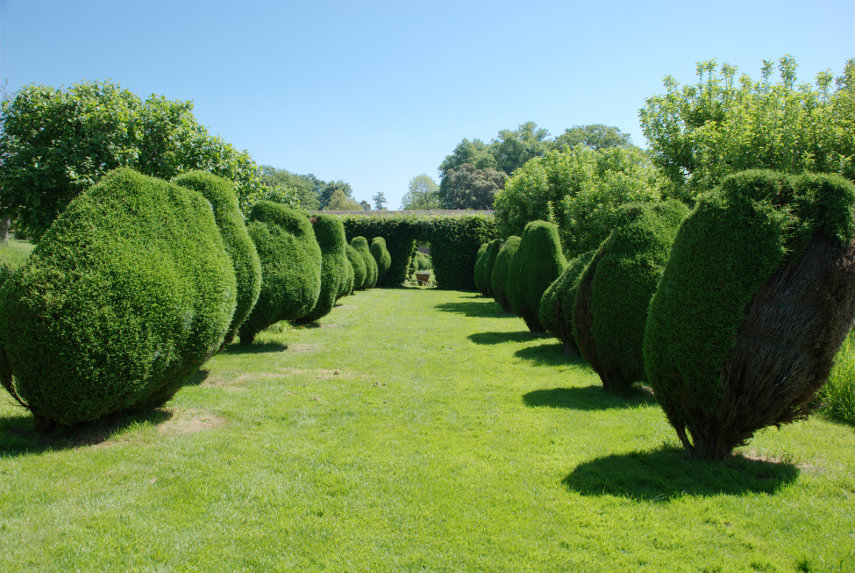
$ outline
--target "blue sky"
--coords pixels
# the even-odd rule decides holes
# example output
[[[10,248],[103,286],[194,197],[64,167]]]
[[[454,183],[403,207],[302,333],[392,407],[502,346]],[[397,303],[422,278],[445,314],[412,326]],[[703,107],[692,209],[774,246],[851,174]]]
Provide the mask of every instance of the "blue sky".
[[[66,86],[85,80],[112,80],[144,97],[153,93],[194,102],[196,119],[240,149],[246,149],[258,163],[349,182],[360,201],[382,191],[395,209],[413,177],[424,172],[437,179],[437,166],[462,138],[492,140],[501,131],[532,120],[556,136],[572,125],[595,123],[614,125],[631,134],[635,144],[645,144],[637,119],[645,98],[663,92],[662,79],[669,73],[682,83],[694,82],[695,62],[711,59],[730,63],[757,79],[762,61],[792,54],[799,64],[799,80],[812,81],[817,72],[828,69],[839,75],[846,59],[855,57],[855,0],[732,0],[442,1],[105,0],[0,0],[0,74],[10,92],[28,84]]]

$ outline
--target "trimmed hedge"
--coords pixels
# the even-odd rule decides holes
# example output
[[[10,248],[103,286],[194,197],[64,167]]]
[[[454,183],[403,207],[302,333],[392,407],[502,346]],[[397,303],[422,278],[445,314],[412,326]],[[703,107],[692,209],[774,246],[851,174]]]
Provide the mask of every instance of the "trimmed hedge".
[[[346,288],[348,263],[345,251],[346,246],[344,228],[339,218],[327,215],[312,216],[313,229],[322,254],[321,273],[321,288],[317,303],[310,313],[298,319],[293,323],[300,325],[308,324],[316,321],[330,313],[342,290]]]
[[[353,283],[351,293],[356,290],[360,290],[364,289],[367,276],[367,270],[364,257],[352,246],[348,244],[346,247],[346,255],[353,271]]]
[[[532,221],[526,225],[517,252],[511,261],[506,287],[509,303],[515,314],[521,316],[531,332],[546,332],[539,320],[539,312],[540,302],[544,292],[563,271],[567,264],[562,252],[556,225],[545,221]]]
[[[508,299],[507,292],[507,279],[510,268],[511,262],[519,247],[520,241],[520,237],[516,236],[511,236],[507,238],[497,254],[490,278],[494,300],[500,305],[505,312],[510,313],[514,312]]]
[[[485,275],[484,270],[486,266],[486,254],[488,246],[488,243],[482,243],[479,247],[476,253],[475,263],[473,269],[473,282],[477,291],[486,296],[486,288],[484,283]]]
[[[566,354],[578,355],[579,351],[574,338],[572,324],[573,308],[581,276],[583,272],[592,259],[596,251],[590,251],[572,259],[561,274],[544,292],[539,309],[539,320],[547,332],[561,341],[564,345]]]
[[[386,242],[384,238],[379,236],[372,239],[369,249],[378,267],[377,285],[383,284],[383,281],[391,266],[391,256],[387,248]]]
[[[670,259],[651,303],[643,346],[646,373],[658,400],[684,446],[694,457],[723,458],[760,428],[789,422],[807,415],[817,390],[826,380],[836,352],[849,331],[855,311],[855,261],[853,208],[855,189],[851,183],[836,176],[807,175],[795,178],[768,171],[746,171],[726,178],[718,188],[700,198],[697,207],[680,228],[672,248]]]
[[[367,239],[359,235],[351,240],[350,245],[362,256],[366,270],[366,277],[362,287],[365,289],[375,288],[378,276],[378,268],[375,260],[370,251]]]
[[[482,294],[489,297],[493,297],[492,280],[492,273],[498,253],[502,246],[504,241],[500,238],[492,239],[488,244],[484,256],[484,263],[482,269],[482,273],[481,281],[483,285],[483,289]]]
[[[282,320],[295,321],[310,313],[318,301],[321,289],[322,254],[308,218],[304,213],[271,201],[259,201],[252,208],[249,218],[248,231],[255,244],[262,266],[262,284],[260,296],[254,308],[239,330],[241,344],[251,344],[258,333]]]
[[[240,325],[250,313],[258,298],[261,286],[261,265],[254,244],[247,231],[234,189],[233,184],[228,180],[204,171],[191,171],[172,179],[174,183],[198,192],[210,202],[227,251],[233,263],[237,283],[236,306],[234,314],[223,344],[228,344],[233,340]]]
[[[234,271],[208,201],[196,192],[123,168],[108,173],[100,182],[74,199],[48,230],[25,263],[0,290],[0,329],[3,333],[1,369],[4,386],[32,412],[39,427],[55,424],[67,425],[94,420],[111,413],[160,404],[168,400],[221,345],[234,313],[236,285]]]
[[[580,277],[573,312],[573,335],[580,353],[599,375],[607,392],[622,392],[634,383],[645,379],[642,345],[649,304],[668,261],[671,247],[679,227],[690,211],[683,203],[673,200],[668,202],[625,205],[617,211],[612,232],[600,247]]]

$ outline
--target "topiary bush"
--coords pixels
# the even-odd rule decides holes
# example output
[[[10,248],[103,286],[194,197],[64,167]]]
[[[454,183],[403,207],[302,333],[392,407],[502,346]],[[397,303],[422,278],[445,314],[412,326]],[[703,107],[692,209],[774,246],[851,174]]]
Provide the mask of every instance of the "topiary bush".
[[[369,250],[373,257],[378,268],[378,272],[377,285],[384,284],[384,280],[391,266],[391,256],[387,248],[386,241],[383,237],[374,237],[370,245]]]
[[[488,243],[482,243],[479,247],[477,252],[473,269],[473,280],[476,290],[483,294],[487,291],[484,283],[485,275],[484,270],[486,266],[486,254]]]
[[[345,232],[340,219],[327,215],[317,215],[312,218],[314,233],[322,253],[321,274],[321,288],[317,303],[310,313],[294,321],[298,325],[308,324],[316,321],[330,313],[341,291],[346,288],[348,263],[346,252]]]
[[[226,250],[232,260],[237,282],[236,305],[234,314],[223,344],[228,344],[233,340],[240,325],[247,317],[258,299],[261,286],[261,266],[255,246],[247,231],[234,189],[233,184],[228,180],[203,171],[192,171],[172,179],[174,183],[198,192],[211,203],[216,221],[225,245]]]
[[[354,268],[350,260],[350,256],[348,250],[349,246],[346,242],[344,252],[346,265],[345,266],[345,278],[341,286],[336,300],[353,293],[355,276]]]
[[[539,320],[539,310],[541,298],[548,287],[563,271],[566,265],[566,261],[562,252],[556,225],[545,221],[532,221],[526,225],[516,254],[512,258],[508,274],[506,290],[511,309],[524,320],[530,331],[538,333],[546,331]]]
[[[813,397],[827,379],[835,354],[848,334],[855,312],[855,259],[853,209],[855,190],[850,182],[835,176],[804,175],[796,178],[768,171],[747,171],[727,177],[716,190],[703,196],[677,234],[667,266],[650,306],[643,347],[646,374],[659,402],[685,448],[695,457],[720,459],[729,456],[734,447],[745,443],[758,428],[786,423],[806,416],[813,407]]]
[[[412,267],[413,271],[429,270],[432,269],[432,264],[431,257],[427,254],[420,251],[416,251],[413,257],[413,262]]]
[[[367,270],[364,258],[353,246],[347,245],[346,250],[346,254],[354,274],[353,285],[351,291],[364,289],[367,275]]]
[[[510,268],[511,262],[519,247],[520,241],[520,237],[516,236],[510,236],[504,242],[497,254],[490,277],[491,287],[494,299],[502,308],[505,312],[512,313],[514,312],[508,299],[507,292],[507,279]]]
[[[558,338],[565,345],[565,353],[572,355],[578,355],[579,351],[574,338],[572,325],[573,309],[581,275],[593,257],[596,251],[590,251],[571,260],[565,269],[543,294],[539,310],[539,319],[546,332]]]
[[[220,347],[233,316],[236,287],[234,272],[209,203],[196,192],[125,168],[109,172],[98,184],[76,197],[55,221],[25,263],[7,281],[0,292],[0,356],[0,375],[13,396],[33,413],[38,426],[67,425],[96,420],[108,414],[163,403]]]
[[[247,228],[250,236],[255,243],[262,267],[262,284],[258,302],[239,330],[241,344],[251,344],[259,332],[282,320],[295,321],[310,313],[317,303],[321,289],[322,253],[308,217],[303,213],[280,204],[267,201],[259,201],[252,207]]]
[[[491,278],[493,269],[497,255],[503,244],[503,239],[497,238],[490,241],[487,246],[484,256],[484,262],[482,268],[482,276],[480,280],[483,286],[482,294],[489,297],[493,297],[492,283]]]
[[[366,270],[366,277],[362,287],[368,289],[372,288],[376,285],[378,276],[378,267],[372,255],[366,238],[359,236],[352,239],[350,245],[362,256]]]
[[[572,317],[573,335],[580,353],[599,375],[607,392],[622,392],[634,383],[645,379],[642,345],[649,304],[669,258],[671,246],[679,226],[689,213],[688,208],[677,200],[659,203],[627,205],[619,209],[613,230],[597,251],[579,279]]]

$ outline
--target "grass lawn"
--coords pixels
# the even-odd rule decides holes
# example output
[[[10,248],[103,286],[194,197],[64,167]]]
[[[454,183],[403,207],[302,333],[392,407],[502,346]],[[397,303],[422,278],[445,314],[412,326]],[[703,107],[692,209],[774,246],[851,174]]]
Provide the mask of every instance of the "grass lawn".
[[[762,432],[728,465],[687,461],[657,404],[643,389],[622,400],[602,393],[597,376],[582,362],[564,357],[556,340],[530,336],[520,319],[504,315],[494,302],[471,293],[410,289],[377,290],[347,298],[317,327],[263,332],[249,352],[233,345],[208,363],[193,384],[182,389],[166,409],[117,419],[67,437],[37,438],[29,417],[4,394],[0,406],[0,571],[162,571],[319,570],[342,571],[855,571],[855,431],[819,418]]]
[[[0,264],[7,264],[11,266],[17,266],[23,263],[34,247],[30,242],[13,239],[9,239],[5,244],[0,241]]]

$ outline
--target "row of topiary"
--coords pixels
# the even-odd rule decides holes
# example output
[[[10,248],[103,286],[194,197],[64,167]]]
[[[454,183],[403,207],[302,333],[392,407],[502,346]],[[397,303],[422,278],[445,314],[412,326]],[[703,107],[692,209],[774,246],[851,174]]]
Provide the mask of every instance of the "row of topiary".
[[[789,422],[807,416],[855,317],[855,186],[840,177],[828,175],[790,176],[768,171],[747,171],[728,177],[718,188],[700,197],[693,211],[677,201],[623,206],[609,236],[597,249],[566,261],[560,247],[556,225],[541,221],[529,222],[521,236],[486,243],[474,269],[474,279],[483,295],[493,297],[507,311],[520,315],[533,332],[547,331],[561,340],[569,352],[579,352],[599,375],[606,391],[621,392],[637,381],[647,381],[685,448],[700,458],[724,458],[762,427]]]
[[[241,344],[250,344],[258,333],[281,320],[304,325],[328,314],[340,297],[374,286],[391,261],[383,239],[375,240],[370,247],[364,237],[356,237],[348,246],[342,222],[332,215],[311,217],[277,203],[258,201],[245,224],[231,182],[204,172],[189,172],[169,182],[119,168],[72,201],[36,246],[25,264],[6,277],[0,289],[0,382],[17,401],[32,412],[39,426],[66,425],[95,420],[108,414],[163,404],[189,379],[208,358],[239,335]]]

